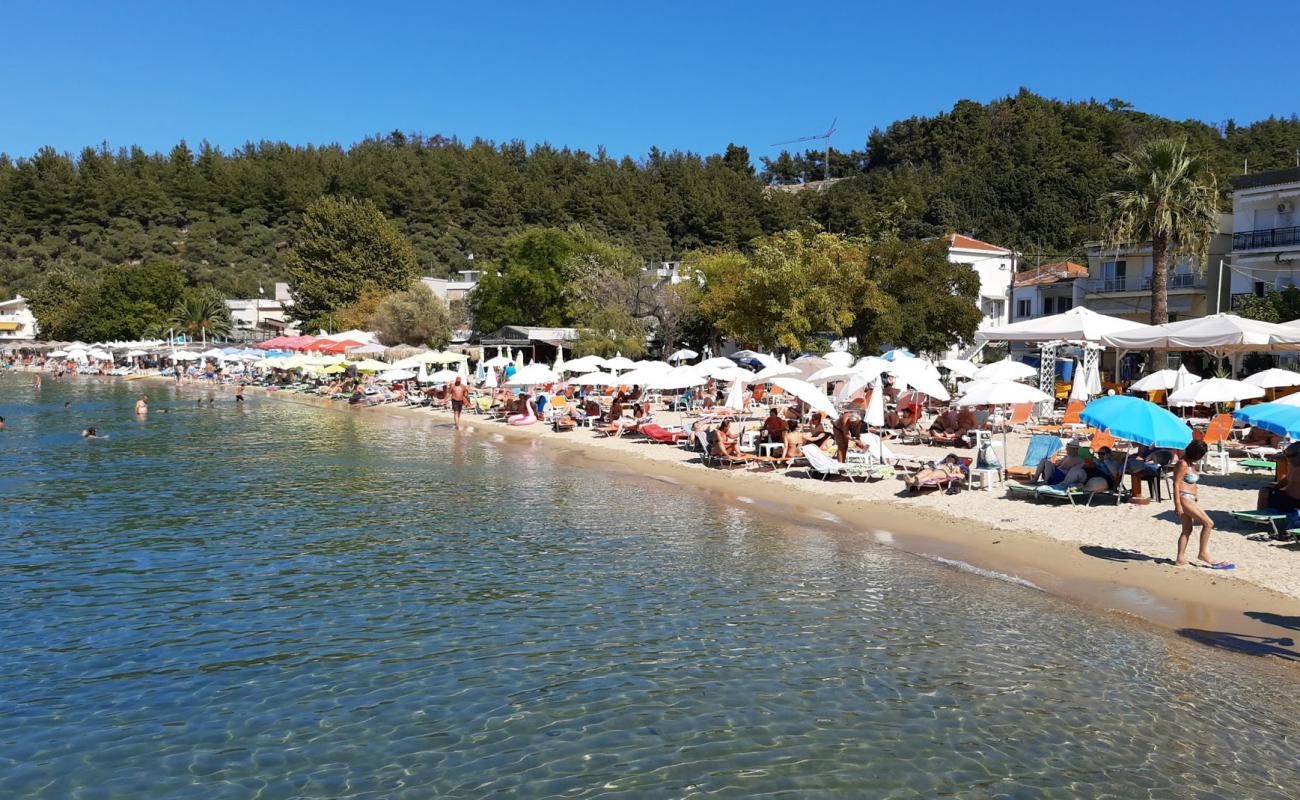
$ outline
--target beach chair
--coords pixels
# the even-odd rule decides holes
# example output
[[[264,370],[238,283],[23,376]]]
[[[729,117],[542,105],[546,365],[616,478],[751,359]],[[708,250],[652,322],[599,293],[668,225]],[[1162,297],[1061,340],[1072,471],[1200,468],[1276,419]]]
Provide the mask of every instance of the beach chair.
[[[836,476],[842,476],[853,482],[861,481],[865,482],[872,473],[870,466],[862,462],[849,462],[841,463],[815,445],[811,444],[805,444],[800,451],[807,460],[809,476],[817,475],[823,480]]]
[[[1104,494],[1108,492],[1095,492],[1079,487],[1072,487],[1066,488],[1058,485],[1044,484],[1029,484],[1016,481],[1007,481],[1006,486],[1009,496],[1029,496],[1036,500],[1046,500],[1066,501],[1072,505],[1077,505],[1077,499],[1086,498],[1086,506],[1091,508],[1092,501],[1097,494]]]
[[[1238,460],[1235,464],[1242,470],[1252,473],[1261,472],[1275,472],[1277,467],[1277,462],[1273,460],[1263,459],[1246,459]]]
[[[677,430],[673,431],[654,423],[644,423],[639,427],[639,432],[643,434],[652,441],[662,443],[675,444],[687,438],[688,434],[684,431]]]
[[[1022,426],[1028,423],[1035,404],[1029,403],[1011,405],[1010,413],[1007,419],[994,422],[989,429],[998,432],[1015,430],[1018,426]]]
[[[1027,428],[1032,433],[1058,433],[1082,426],[1081,415],[1085,405],[1082,401],[1074,400],[1069,403],[1059,424],[1051,425],[1037,425]]]
[[[1212,418],[1203,432],[1199,432],[1193,436],[1203,441],[1207,446],[1222,445],[1228,442],[1233,429],[1233,421],[1230,414],[1219,414]]]
[[[1029,443],[1024,460],[1022,465],[1009,467],[1005,470],[1009,478],[1030,479],[1036,474],[1039,466],[1044,459],[1051,459],[1063,450],[1064,444],[1063,440],[1058,436],[1046,434],[1040,434],[1032,437]]]
[[[1263,510],[1235,511],[1228,512],[1233,519],[1269,528],[1274,537],[1280,537],[1286,531],[1294,535],[1300,535],[1300,530],[1292,531],[1287,529],[1287,513],[1273,509],[1265,509]]]

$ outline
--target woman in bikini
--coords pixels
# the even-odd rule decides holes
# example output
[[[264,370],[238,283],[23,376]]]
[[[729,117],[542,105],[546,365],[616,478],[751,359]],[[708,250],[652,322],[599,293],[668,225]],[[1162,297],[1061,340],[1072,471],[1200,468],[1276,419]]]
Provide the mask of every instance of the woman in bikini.
[[[1215,562],[1208,553],[1209,538],[1214,526],[1212,520],[1199,505],[1198,496],[1199,472],[1197,467],[1207,451],[1204,441],[1196,440],[1189,443],[1175,470],[1174,481],[1174,496],[1175,510],[1182,523],[1177,549],[1176,565],[1181,566],[1188,564],[1186,553],[1193,527],[1198,523],[1202,526],[1197,559],[1208,567],[1214,569],[1233,569],[1236,565],[1226,562]]]

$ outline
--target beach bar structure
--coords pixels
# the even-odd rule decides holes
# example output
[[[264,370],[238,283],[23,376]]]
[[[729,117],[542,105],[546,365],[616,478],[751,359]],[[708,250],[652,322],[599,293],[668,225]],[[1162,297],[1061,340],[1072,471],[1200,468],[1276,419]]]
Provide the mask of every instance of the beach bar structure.
[[[525,361],[553,363],[560,350],[570,351],[578,339],[577,329],[544,327],[518,326],[504,326],[493,333],[483,335],[477,343],[479,350],[477,361],[497,355],[499,351],[524,351]]]

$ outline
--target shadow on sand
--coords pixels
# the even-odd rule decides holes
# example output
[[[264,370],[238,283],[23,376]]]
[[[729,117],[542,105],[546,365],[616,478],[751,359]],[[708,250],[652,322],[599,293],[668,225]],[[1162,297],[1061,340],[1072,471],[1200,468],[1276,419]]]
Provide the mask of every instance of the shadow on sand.
[[[1157,558],[1138,551],[1091,545],[1086,545],[1079,548],[1082,553],[1092,557],[1119,563],[1126,562],[1150,562],[1158,564],[1173,565],[1172,559],[1164,558]]]
[[[1189,628],[1184,628],[1177,631],[1179,635],[1202,644],[1217,648],[1254,656],[1270,656],[1289,661],[1300,662],[1300,651],[1295,649],[1295,641],[1290,637],[1267,637],[1245,634]]]

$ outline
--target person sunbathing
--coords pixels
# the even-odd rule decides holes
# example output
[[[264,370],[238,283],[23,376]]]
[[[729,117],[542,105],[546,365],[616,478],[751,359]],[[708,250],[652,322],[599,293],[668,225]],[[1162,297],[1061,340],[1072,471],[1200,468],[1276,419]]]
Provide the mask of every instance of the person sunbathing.
[[[906,486],[914,491],[923,485],[937,483],[947,483],[959,479],[963,476],[959,456],[950,453],[940,462],[936,464],[932,462],[914,474],[904,476],[903,480]]]
[[[1283,438],[1262,428],[1257,427],[1251,427],[1240,443],[1241,447],[1246,448],[1257,447],[1276,448]]]
[[[1267,485],[1259,491],[1257,501],[1257,510],[1273,510],[1286,513],[1300,508],[1300,442],[1292,442],[1283,452],[1281,456],[1287,462],[1287,473],[1282,480]]]
[[[809,432],[800,431],[797,420],[787,420],[787,429],[783,436],[783,455],[782,460],[789,460],[798,457],[805,445],[810,444],[822,449],[826,442],[830,440],[830,435],[819,427],[813,429]]]
[[[750,460],[759,458],[752,454],[742,452],[739,447],[739,437],[731,432],[731,419],[725,419],[713,432],[713,436],[710,437],[712,451],[713,455],[725,458]]]
[[[1097,451],[1096,458],[1085,460],[1081,463],[1070,468],[1060,481],[1056,481],[1053,485],[1068,489],[1077,487],[1092,492],[1112,491],[1121,484],[1123,473],[1123,453],[1117,453],[1105,446]]]
[[[1058,461],[1054,462],[1049,458],[1045,458],[1039,463],[1034,479],[1036,483],[1057,484],[1063,482],[1073,469],[1082,467],[1084,462],[1079,453],[1079,445],[1073,442],[1066,445],[1066,454]]]

